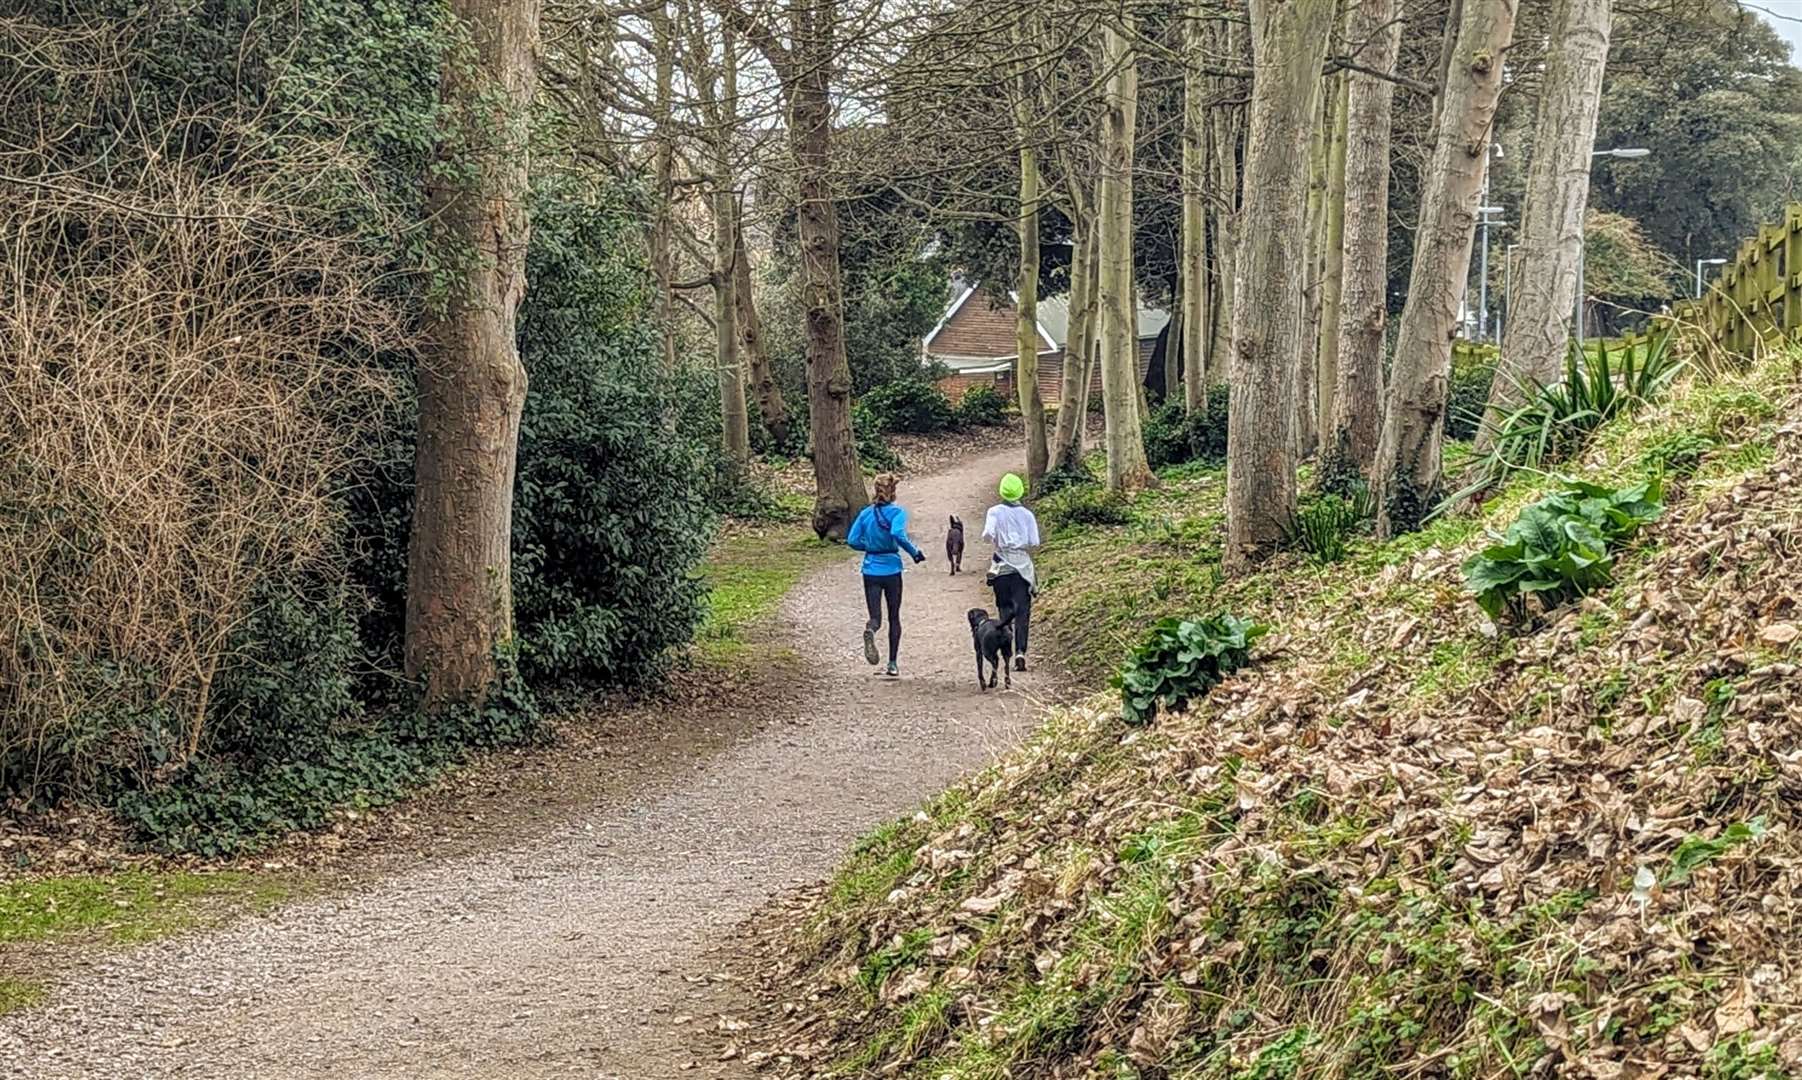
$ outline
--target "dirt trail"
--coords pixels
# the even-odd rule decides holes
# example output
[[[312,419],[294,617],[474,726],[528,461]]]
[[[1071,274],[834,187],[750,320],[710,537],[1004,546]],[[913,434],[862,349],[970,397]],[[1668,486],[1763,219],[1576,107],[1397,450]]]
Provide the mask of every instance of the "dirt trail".
[[[812,671],[803,714],[790,716],[701,763],[675,783],[596,807],[507,850],[429,863],[350,894],[299,903],[228,928],[110,955],[57,988],[47,1006],[0,1019],[0,1077],[153,1077],[526,1078],[576,1076],[649,1080],[680,1076],[743,1075],[735,1064],[690,1063],[676,1018],[701,1006],[696,985],[709,951],[730,947],[732,929],[778,891],[825,874],[853,839],[1013,744],[1051,687],[1045,672],[1016,676],[1015,693],[978,695],[964,611],[990,602],[978,572],[950,578],[942,555],[946,516],[956,512],[971,526],[966,566],[981,568],[987,551],[976,535],[998,478],[1018,452],[991,454],[901,488],[915,537],[931,559],[906,577],[901,680],[874,675],[861,652],[862,600],[854,561],[834,565],[807,578],[784,604],[783,632]]]

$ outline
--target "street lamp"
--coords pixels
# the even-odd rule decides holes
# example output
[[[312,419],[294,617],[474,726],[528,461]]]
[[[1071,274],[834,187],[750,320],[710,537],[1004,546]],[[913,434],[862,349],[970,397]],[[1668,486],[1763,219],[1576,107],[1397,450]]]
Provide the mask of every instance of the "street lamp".
[[[1583,227],[1587,204],[1587,191],[1580,210],[1579,227],[1579,251],[1578,284],[1575,306],[1575,339],[1580,349],[1584,340],[1584,327],[1586,303],[1585,273],[1586,237]],[[1604,157],[1620,160],[1642,159],[1650,155],[1650,149],[1641,147],[1630,147],[1592,151],[1592,160]]]
[[[1727,260],[1723,258],[1713,258],[1711,259],[1700,259],[1696,261],[1695,280],[1695,298],[1701,298],[1703,289],[1703,266],[1717,266],[1725,264]]]
[[[1478,209],[1481,250],[1479,292],[1479,310],[1477,314],[1477,340],[1481,341],[1485,339],[1488,324],[1487,293],[1487,276],[1488,230],[1490,225],[1502,225],[1506,223],[1491,219],[1490,215],[1503,213],[1505,208],[1488,206],[1490,159],[1485,159]],[[1489,156],[1497,160],[1504,158],[1504,150],[1501,144],[1492,142],[1489,147]]]

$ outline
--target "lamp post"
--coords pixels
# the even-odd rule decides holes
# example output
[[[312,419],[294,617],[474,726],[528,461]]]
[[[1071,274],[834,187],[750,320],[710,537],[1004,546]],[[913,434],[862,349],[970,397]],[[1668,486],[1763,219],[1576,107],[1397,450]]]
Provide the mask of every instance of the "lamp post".
[[[1575,307],[1575,339],[1580,349],[1584,341],[1586,300],[1585,275],[1586,239],[1583,228],[1586,215],[1587,192],[1580,209],[1579,226],[1579,256],[1577,292]],[[1592,165],[1595,158],[1605,157],[1621,160],[1641,159],[1647,157],[1652,152],[1647,148],[1631,147],[1592,151]]]
[[[1695,278],[1695,298],[1700,299],[1703,291],[1703,267],[1708,266],[1717,266],[1725,264],[1727,260],[1723,258],[1713,258],[1711,259],[1700,259],[1696,261]]]
[[[1489,311],[1488,306],[1488,280],[1489,230],[1491,226],[1506,226],[1506,222],[1490,216],[1503,213],[1505,208],[1497,206],[1479,206],[1480,245],[1479,276],[1478,341],[1488,340]]]

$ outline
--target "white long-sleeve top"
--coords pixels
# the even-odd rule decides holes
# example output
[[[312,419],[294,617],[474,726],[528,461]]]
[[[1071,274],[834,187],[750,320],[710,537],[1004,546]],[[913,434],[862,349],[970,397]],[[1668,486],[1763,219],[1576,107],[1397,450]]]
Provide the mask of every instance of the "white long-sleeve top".
[[[1017,504],[1002,503],[993,506],[988,510],[982,536],[995,546],[993,573],[1016,572],[1036,589],[1036,575],[1029,551],[1041,544],[1038,522],[1031,511]]]

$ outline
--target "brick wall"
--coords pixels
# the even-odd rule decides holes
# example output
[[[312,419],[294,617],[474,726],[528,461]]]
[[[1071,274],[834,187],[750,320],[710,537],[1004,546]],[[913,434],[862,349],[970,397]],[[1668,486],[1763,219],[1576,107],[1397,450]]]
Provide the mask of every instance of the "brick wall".
[[[991,358],[1015,355],[1017,351],[1016,333],[1017,319],[1014,307],[1003,298],[1003,307],[992,307],[992,295],[979,285],[932,341],[930,351],[938,355]]]

